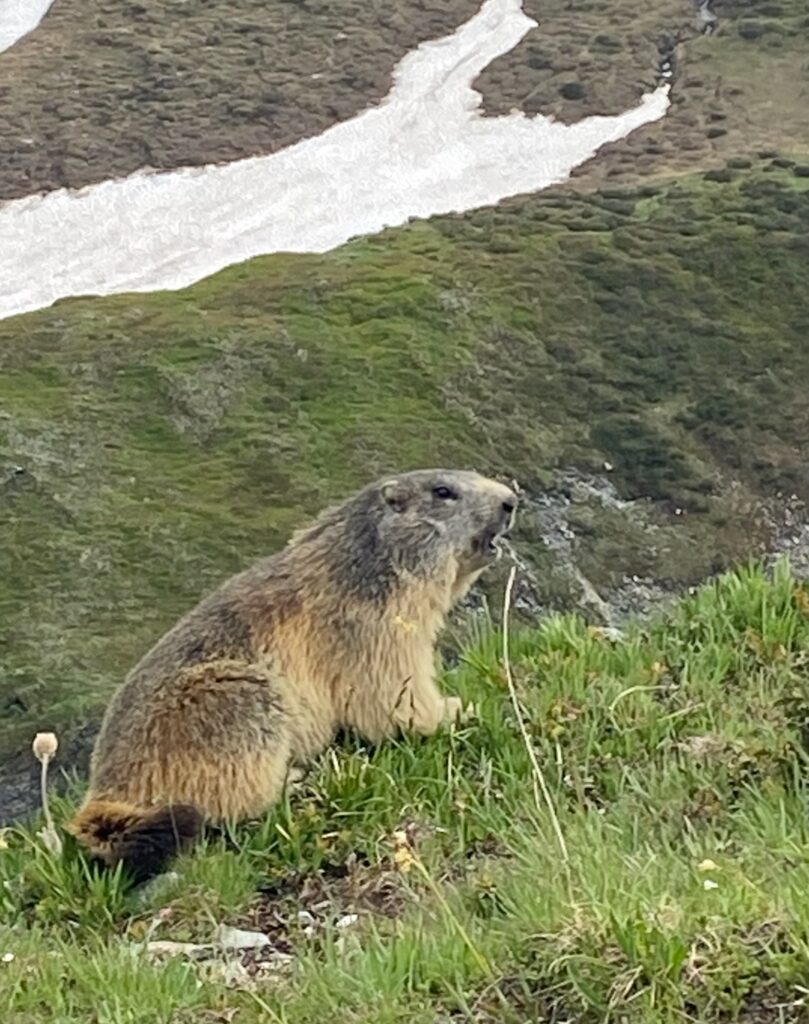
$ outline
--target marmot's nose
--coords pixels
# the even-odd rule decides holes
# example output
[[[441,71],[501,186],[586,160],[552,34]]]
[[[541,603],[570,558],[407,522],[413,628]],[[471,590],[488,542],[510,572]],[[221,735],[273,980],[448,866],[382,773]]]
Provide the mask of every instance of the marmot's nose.
[[[513,515],[518,506],[519,502],[518,496],[511,488],[503,487],[502,496],[502,511],[508,515]]]
[[[503,524],[503,529],[506,531],[510,530],[514,522],[516,510],[518,503],[517,496],[508,489],[505,496],[501,499],[501,512]]]
[[[514,490],[504,484],[498,482],[490,486],[486,508],[486,514],[496,516],[501,528],[510,526],[519,503],[518,497]]]

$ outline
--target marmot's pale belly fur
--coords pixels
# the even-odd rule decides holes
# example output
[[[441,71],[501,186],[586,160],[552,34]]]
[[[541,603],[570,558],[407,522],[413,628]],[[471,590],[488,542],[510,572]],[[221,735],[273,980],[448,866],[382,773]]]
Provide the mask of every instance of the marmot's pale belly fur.
[[[260,815],[278,798],[291,767],[305,762],[329,743],[339,727],[354,728],[374,742],[402,728],[428,735],[462,711],[459,699],[442,697],[435,683],[434,642],[448,612],[497,553],[497,541],[511,527],[517,500],[510,488],[475,473],[429,469],[398,475],[371,485],[294,536],[286,548],[227,581],[168,632],[131,672],[108,708],[93,755],[89,794],[69,827],[94,857],[111,866],[120,862],[139,881],[160,870],[168,856],[190,843],[205,822],[241,819]]]

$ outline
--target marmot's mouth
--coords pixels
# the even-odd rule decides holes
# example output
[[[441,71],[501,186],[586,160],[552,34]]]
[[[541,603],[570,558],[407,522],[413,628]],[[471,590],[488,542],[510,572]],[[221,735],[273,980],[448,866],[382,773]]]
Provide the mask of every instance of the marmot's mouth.
[[[502,556],[509,530],[488,529],[479,537],[475,545],[478,552],[488,559],[497,560]]]

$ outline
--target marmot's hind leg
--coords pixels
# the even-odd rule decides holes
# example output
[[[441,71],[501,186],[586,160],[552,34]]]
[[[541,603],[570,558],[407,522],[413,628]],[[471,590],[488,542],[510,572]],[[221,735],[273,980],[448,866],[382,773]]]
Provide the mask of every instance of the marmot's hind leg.
[[[182,732],[184,741],[166,765],[168,786],[177,801],[188,802],[200,808],[210,820],[240,820],[261,815],[281,796],[290,769],[291,735],[288,719],[281,705],[277,687],[270,673],[262,666],[232,661],[219,661],[186,669],[174,690],[176,697],[175,713],[167,714],[173,733]]]
[[[91,789],[106,799],[126,800],[141,807],[181,804],[195,807],[211,822],[257,817],[278,799],[285,784],[291,756],[291,731],[272,676],[264,667],[226,659],[187,667],[173,680],[170,688],[161,695],[159,707],[150,717],[139,744],[128,742],[121,759],[105,757]]]
[[[269,750],[237,754],[228,758],[218,757],[187,761],[182,772],[188,771],[193,779],[189,787],[178,781],[174,790],[183,801],[201,809],[210,822],[239,821],[258,817],[265,813],[281,796],[287,780],[290,758],[290,742],[279,737],[279,741]]]

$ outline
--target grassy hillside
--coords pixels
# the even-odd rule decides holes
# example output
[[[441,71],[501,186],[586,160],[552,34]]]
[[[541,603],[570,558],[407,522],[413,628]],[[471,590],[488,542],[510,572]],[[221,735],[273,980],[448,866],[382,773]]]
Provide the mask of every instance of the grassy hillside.
[[[661,185],[578,197],[559,192],[458,218],[437,219],[355,242],[324,257],[269,257],[237,266],[183,292],[61,302],[52,309],[0,323],[0,654],[3,666],[0,751],[15,749],[37,729],[91,723],[121,676],[174,619],[219,579],[283,542],[294,525],[380,472],[441,462],[516,476],[531,496],[545,492],[560,466],[600,471],[607,461],[620,495],[647,498],[645,533],[626,525],[612,509],[579,507],[575,523],[575,555],[601,587],[633,572],[688,586],[771,540],[776,524],[768,504],[775,496],[806,498],[807,380],[809,376],[809,181],[803,169],[766,162]],[[540,521],[525,513],[521,548],[539,569],[539,600],[565,604],[565,583],[541,539]]]
[[[524,0],[524,10],[539,23],[515,49],[497,59],[482,74],[477,84],[490,114],[503,114],[515,107],[573,122],[589,114],[626,109],[656,84],[664,67],[669,68],[672,106],[664,118],[605,148],[591,161],[574,171],[574,181],[583,189],[647,179],[667,173],[722,168],[728,159],[750,158],[763,149],[807,162],[809,157],[806,108],[809,103],[809,65],[806,60],[809,0],[709,0],[707,7],[716,18],[709,33],[701,32],[695,0],[647,0],[642,5],[629,0],[576,0]]]
[[[89,1021],[100,1024],[375,1022],[509,1024],[528,1020],[585,1024],[672,1024],[683,1021],[797,1024],[808,1019],[805,1002],[809,942],[806,786],[809,591],[781,565],[771,580],[751,568],[704,587],[669,616],[614,642],[574,618],[555,618],[511,636],[509,661],[525,727],[541,773],[534,771],[506,685],[501,639],[483,628],[445,687],[478,702],[478,721],[428,740],[390,742],[372,752],[352,744],[325,757],[299,793],[260,823],[237,830],[176,863],[178,878],[142,897],[124,891],[116,878],[88,881],[73,853],[59,864],[25,831],[6,832],[0,852],[0,1012],[9,1024]],[[261,950],[226,954],[209,946],[221,923],[264,932],[270,944]],[[154,942],[192,942],[208,947],[168,957]]]

